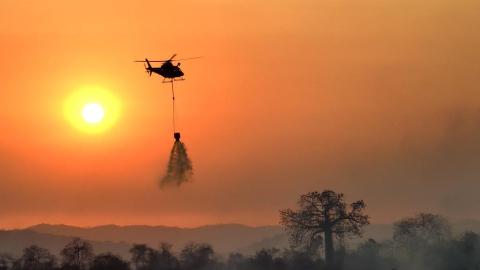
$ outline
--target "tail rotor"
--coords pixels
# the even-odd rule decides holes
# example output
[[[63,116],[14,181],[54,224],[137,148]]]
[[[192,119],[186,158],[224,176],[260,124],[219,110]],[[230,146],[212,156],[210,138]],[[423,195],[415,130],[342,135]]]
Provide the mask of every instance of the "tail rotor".
[[[144,65],[147,75],[148,73],[150,77],[152,74],[152,70],[148,67],[145,65],[145,62]]]

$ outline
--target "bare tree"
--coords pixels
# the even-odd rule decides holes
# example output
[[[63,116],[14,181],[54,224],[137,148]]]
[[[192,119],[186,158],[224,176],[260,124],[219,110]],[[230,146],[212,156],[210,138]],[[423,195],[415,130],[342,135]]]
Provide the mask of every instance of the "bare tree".
[[[93,247],[89,242],[78,237],[75,237],[61,250],[60,254],[62,257],[62,261],[63,265],[69,265],[82,270],[88,269],[94,258]]]
[[[2,253],[0,253],[0,270],[7,270],[13,268],[13,266],[16,260],[15,260],[11,254],[4,252]]]
[[[50,253],[47,249],[39,247],[35,245],[29,247],[24,249],[22,257],[21,256],[22,269],[27,270],[51,270],[55,268],[56,264],[56,260],[55,256]]]
[[[202,243],[199,244],[194,242],[187,242],[182,249],[180,256],[181,262],[185,270],[199,269],[203,267],[214,261],[214,253],[213,249],[210,244]]]
[[[172,254],[171,249],[173,245],[169,243],[165,242],[161,242],[159,246],[159,262],[160,266],[159,268],[163,270],[170,270],[179,269],[180,265],[178,259]]]
[[[152,249],[145,244],[134,244],[132,248],[128,252],[132,254],[132,259],[131,259],[135,266],[135,269],[139,269],[144,267],[147,266],[149,260],[149,256],[151,252]]]
[[[462,234],[458,242],[458,246],[465,257],[465,264],[467,269],[473,269],[476,265],[480,270],[480,236],[475,233],[471,231],[467,231]]]
[[[130,267],[128,262],[123,260],[120,256],[108,252],[106,253],[102,253],[96,256],[93,261],[91,268],[91,270],[130,270]]]
[[[446,218],[441,215],[437,215],[429,213],[420,213],[412,217],[405,218],[394,223],[394,232],[393,239],[397,246],[405,249],[410,258],[416,250],[432,242],[449,239],[451,236],[451,224]]]
[[[240,253],[230,253],[227,262],[227,269],[233,270],[237,270],[242,269],[242,267],[245,262],[245,257]]]
[[[341,236],[348,235],[355,235],[362,236],[364,226],[369,224],[369,216],[362,213],[366,207],[365,203],[361,200],[352,203],[347,211],[347,206],[344,200],[344,195],[340,193],[338,194],[330,190],[326,190],[321,193],[313,192],[300,196],[298,203],[301,209],[294,211],[289,209],[281,210],[280,215],[281,219],[280,224],[284,225],[290,235],[290,240],[292,244],[298,246],[308,239],[314,239],[319,235],[323,234],[325,241],[325,256],[327,267],[333,267],[334,258],[333,235]]]
[[[252,259],[252,268],[260,270],[277,269],[277,267],[274,267],[275,260],[278,259],[278,255],[280,252],[280,250],[275,248],[268,249],[264,248],[258,251],[257,251],[255,255]]]

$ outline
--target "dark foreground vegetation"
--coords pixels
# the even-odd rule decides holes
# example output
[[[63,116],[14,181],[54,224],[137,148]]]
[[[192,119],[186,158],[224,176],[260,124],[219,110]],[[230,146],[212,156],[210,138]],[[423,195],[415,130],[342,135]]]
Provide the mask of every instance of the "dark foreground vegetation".
[[[63,248],[58,256],[53,255],[47,249],[33,245],[24,249],[22,256],[16,258],[7,253],[0,253],[0,270],[194,270],[198,269],[213,270],[281,270],[311,269],[379,270],[403,269],[408,270],[424,269],[429,270],[480,270],[480,236],[473,232],[466,232],[456,236],[452,235],[450,222],[444,216],[426,213],[419,213],[412,217],[402,219],[394,223],[394,233],[391,239],[379,242],[369,238],[356,247],[350,247],[345,244],[345,238],[362,235],[362,227],[367,224],[369,217],[363,213],[366,206],[361,200],[348,205],[344,201],[344,195],[327,190],[321,193],[314,192],[301,196],[298,202],[300,210],[280,210],[281,224],[285,225],[289,233],[292,246],[288,249],[280,250],[275,248],[258,250],[254,256],[245,256],[239,253],[224,255],[217,254],[209,243],[186,243],[179,252],[173,252],[171,244],[162,241],[156,249],[145,244],[133,244],[129,251],[131,258],[123,258],[116,254],[108,253],[95,254],[92,245],[87,241],[80,238],[74,238]]]

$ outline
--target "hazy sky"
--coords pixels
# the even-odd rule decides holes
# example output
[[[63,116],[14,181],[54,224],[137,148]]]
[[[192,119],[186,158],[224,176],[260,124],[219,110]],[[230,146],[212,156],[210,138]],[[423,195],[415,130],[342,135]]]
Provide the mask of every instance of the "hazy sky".
[[[144,224],[188,227],[219,223],[239,223],[254,225],[279,224],[279,209],[294,208],[299,195],[316,190],[332,189],[346,194],[348,202],[364,198],[372,223],[389,223],[420,211],[444,214],[452,219],[479,218],[480,214],[480,39],[480,0],[367,0],[255,1],[251,0],[121,1],[0,0],[0,228],[18,228],[43,222],[88,226],[104,224]],[[175,53],[181,58],[204,56],[201,60],[181,61],[186,80],[176,84],[178,130],[193,162],[195,182],[164,190],[158,189],[158,181],[165,171],[173,141],[171,92],[169,84],[162,84],[159,76],[148,77],[141,64],[132,60],[168,58]],[[105,114],[113,113],[108,107],[115,100],[118,112],[103,132],[90,133],[83,122],[74,123],[65,116],[65,105],[84,89],[105,94]]]

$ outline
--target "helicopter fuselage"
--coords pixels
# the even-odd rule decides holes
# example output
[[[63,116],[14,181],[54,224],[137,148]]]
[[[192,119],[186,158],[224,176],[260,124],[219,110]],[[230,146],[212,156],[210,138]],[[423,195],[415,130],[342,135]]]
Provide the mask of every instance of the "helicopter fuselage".
[[[161,66],[162,67],[157,68],[155,67],[147,68],[147,70],[151,71],[164,77],[167,78],[174,79],[172,78],[182,77],[184,74],[178,66],[173,66],[170,62],[170,66],[166,63]]]

